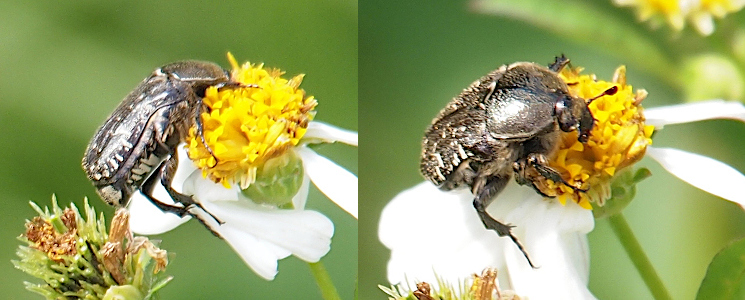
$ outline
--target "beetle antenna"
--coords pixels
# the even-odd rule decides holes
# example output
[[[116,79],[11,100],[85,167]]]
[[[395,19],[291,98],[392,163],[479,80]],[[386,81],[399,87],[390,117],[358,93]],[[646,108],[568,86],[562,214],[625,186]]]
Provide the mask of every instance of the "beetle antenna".
[[[209,145],[208,145],[204,136],[204,132],[201,117],[201,112],[203,104],[200,103],[196,109],[195,117],[195,121],[196,133],[198,134],[203,145],[214,159],[216,163],[209,167],[213,167],[218,163],[218,159]]]
[[[614,86],[607,89],[602,93],[599,95],[594,97],[587,100],[587,101],[588,106],[591,102],[601,97],[608,95],[612,95],[616,94],[618,90],[618,86],[615,86],[614,84]]]

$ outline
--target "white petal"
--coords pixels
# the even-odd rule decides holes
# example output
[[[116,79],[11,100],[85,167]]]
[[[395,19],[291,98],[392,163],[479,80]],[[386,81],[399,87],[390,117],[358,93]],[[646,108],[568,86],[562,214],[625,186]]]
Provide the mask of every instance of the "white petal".
[[[295,209],[304,209],[306,204],[309,192],[310,178],[307,174],[305,174],[300,188],[297,194],[293,197],[292,202]]]
[[[358,134],[355,132],[339,128],[332,125],[317,121],[313,121],[308,124],[307,131],[303,137],[303,140],[319,140],[327,143],[340,142],[351,145],[356,146],[358,145]]]
[[[686,182],[698,188],[717,196],[737,203],[744,207],[745,203],[745,193],[742,193],[742,187],[745,186],[745,176],[737,170],[728,165],[708,157],[676,149],[666,148],[647,147],[647,154],[660,163],[667,171]]]
[[[515,225],[513,232],[524,245],[539,269],[532,269],[518,249],[509,238],[498,236],[495,232],[485,229],[471,204],[473,197],[467,190],[448,192],[440,191],[430,183],[422,183],[397,195],[384,209],[380,220],[379,235],[382,242],[393,251],[388,265],[388,278],[393,284],[407,280],[436,282],[435,273],[449,283],[457,283],[487,267],[497,268],[500,286],[505,289],[514,289],[518,295],[534,299],[595,299],[586,287],[589,274],[589,253],[585,235],[594,225],[592,213],[573,203],[563,206],[555,201],[546,201],[529,188],[518,186],[511,182],[488,209],[490,215],[501,221]]]
[[[255,237],[233,226],[227,225],[222,225],[217,231],[241,257],[248,266],[256,273],[266,280],[273,280],[277,273],[277,261],[287,256],[278,255],[278,254]]]
[[[318,212],[307,210],[292,210],[260,209],[251,203],[243,201],[222,201],[218,202],[207,202],[201,203],[207,210],[226,224],[211,227],[219,232],[227,225],[232,228],[236,228],[255,237],[259,240],[283,249],[305,261],[316,262],[330,250],[330,245],[334,230],[333,223],[325,216]]]
[[[198,170],[195,164],[189,157],[185,147],[185,142],[184,144],[180,144],[177,148],[178,165],[172,183],[172,187],[177,191],[182,192],[184,183],[191,174]]]
[[[165,213],[155,206],[143,195],[139,191],[132,196],[128,207],[130,214],[130,227],[133,232],[139,234],[147,235],[164,233],[173,229],[189,220],[189,216],[181,218],[171,213]],[[165,203],[173,203],[170,197],[157,197]]]
[[[722,100],[710,100],[708,101],[698,102],[644,109],[644,115],[646,119],[646,124],[653,125],[659,130],[665,125],[684,123],[713,119],[733,119],[745,122],[745,107],[742,103]]]
[[[240,190],[237,184],[232,184],[230,189],[226,188],[221,184],[216,183],[209,179],[203,177],[201,170],[194,170],[192,174],[188,177],[184,183],[184,194],[191,195],[201,203],[215,201],[233,201],[238,200],[238,196]]]
[[[313,183],[331,200],[354,217],[357,218],[358,210],[358,177],[324,157],[317,154],[313,151],[306,147],[300,147],[295,149],[302,158],[305,172],[310,178]]]
[[[532,196],[523,199],[521,205],[508,213],[504,220],[515,225],[513,232],[522,242],[538,269],[533,269],[525,262],[522,254],[516,246],[507,247],[505,251],[509,285],[522,296],[532,299],[552,299],[559,295],[564,299],[595,299],[587,288],[589,276],[589,250],[587,244],[586,235],[595,226],[591,211],[582,208],[572,201],[563,206],[555,200],[545,200]],[[536,282],[540,282],[541,289],[535,289]],[[491,215],[496,215],[497,211],[490,208]],[[565,278],[560,281],[555,278]]]
[[[391,250],[391,258],[388,263],[388,280],[393,284],[409,281],[418,281],[437,282],[436,274],[447,282],[456,284],[474,273],[480,274],[485,267],[495,267],[503,271],[504,257],[498,252],[510,241],[498,237],[495,233],[484,228],[471,204],[473,199],[469,191],[461,190],[444,193],[428,182],[423,182],[397,195],[383,210],[379,225],[379,237],[382,243]]]
[[[181,218],[171,213],[165,213],[155,206],[143,195],[138,191],[132,197],[128,206],[130,213],[130,227],[133,232],[146,235],[163,233],[171,230],[190,219],[188,216]],[[196,168],[188,156],[181,144],[177,149],[179,159],[179,163],[171,186],[177,191],[181,192],[185,180],[191,173],[195,172]],[[162,185],[156,184],[153,193],[153,197],[166,204],[175,204]]]

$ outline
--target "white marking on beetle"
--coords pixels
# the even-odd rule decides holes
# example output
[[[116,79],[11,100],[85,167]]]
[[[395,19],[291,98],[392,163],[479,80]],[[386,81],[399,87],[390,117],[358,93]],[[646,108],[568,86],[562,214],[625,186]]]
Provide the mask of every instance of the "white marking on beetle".
[[[439,179],[440,177],[440,181],[444,181],[446,179],[444,175],[441,173],[440,168],[435,168],[436,175],[437,175]]]
[[[458,143],[457,146],[458,152],[460,156],[461,159],[465,159],[469,157],[468,156],[465,151],[461,144]]]
[[[153,97],[154,98],[150,101],[159,101],[163,99],[168,96],[169,93],[167,92],[161,92],[161,93]]]
[[[133,168],[131,172],[134,174],[138,175],[142,175],[147,173],[151,171],[149,170],[152,170],[152,166],[142,163],[140,164],[139,164],[134,168]]]
[[[114,170],[118,169],[119,165],[117,160],[115,158],[111,157],[108,160],[109,167],[110,165]]]
[[[438,163],[438,167],[439,165],[441,168],[445,168],[444,163],[440,154],[438,153],[434,153],[434,155]]]
[[[110,185],[106,185],[108,186],[101,187],[98,189],[98,193],[104,201],[111,205],[121,205],[122,195],[121,191],[120,191],[116,189],[112,186]]]

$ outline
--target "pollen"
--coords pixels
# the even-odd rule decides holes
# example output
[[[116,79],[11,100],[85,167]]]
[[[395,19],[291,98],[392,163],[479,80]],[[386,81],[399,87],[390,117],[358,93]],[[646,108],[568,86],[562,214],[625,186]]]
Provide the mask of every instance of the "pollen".
[[[65,226],[61,228],[64,232],[58,232],[51,222],[41,217],[35,217],[26,224],[26,230],[25,235],[28,240],[32,243],[34,248],[43,252],[52,260],[56,262],[62,262],[64,256],[74,256],[77,252],[76,248],[77,238],[77,230],[75,220],[75,214],[71,209],[67,208],[60,217],[60,221]]]
[[[271,158],[278,157],[297,145],[305,133],[309,122],[314,118],[317,101],[311,96],[306,96],[304,90],[299,88],[304,75],[298,75],[288,80],[281,76],[285,73],[278,69],[265,68],[263,64],[246,63],[240,66],[229,52],[228,57],[232,67],[231,80],[240,84],[240,86],[210,87],[206,90],[203,102],[207,109],[201,114],[204,140],[197,133],[196,128],[191,128],[188,139],[188,155],[202,171],[204,176],[227,187],[237,182],[243,190],[255,181],[258,168]]]
[[[603,94],[607,90],[615,86],[618,90],[615,94],[602,96],[592,101],[588,106],[595,120],[589,139],[584,145],[577,140],[577,131],[562,133],[559,149],[549,157],[549,166],[558,171],[569,186],[546,179],[537,185],[545,195],[557,197],[563,205],[569,198],[584,208],[591,209],[591,201],[601,206],[610,196],[610,184],[613,177],[620,170],[634,164],[644,156],[647,146],[652,144],[653,126],[645,124],[641,103],[647,94],[643,89],[634,93],[632,87],[626,83],[625,67],[621,66],[616,70],[611,82],[596,80],[595,75],[581,75],[581,68],[565,68],[559,75],[566,82],[572,95],[584,99],[591,99]]]

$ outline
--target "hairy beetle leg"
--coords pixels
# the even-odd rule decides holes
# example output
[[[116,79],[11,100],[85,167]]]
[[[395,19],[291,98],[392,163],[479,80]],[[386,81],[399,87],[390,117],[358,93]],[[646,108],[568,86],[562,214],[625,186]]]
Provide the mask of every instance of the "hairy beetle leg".
[[[168,160],[162,163],[159,172],[160,181],[163,186],[171,197],[173,199],[177,202],[182,204],[186,207],[195,206],[206,212],[208,214],[220,225],[225,224],[223,222],[204,209],[201,204],[193,200],[193,196],[182,194],[174,190],[171,186],[176,170],[178,163],[178,159],[177,152],[174,152]]]
[[[561,183],[571,188],[576,192],[587,192],[588,190],[577,187],[570,184],[565,180],[562,177],[557,171],[552,168],[548,166],[548,160],[545,155],[536,153],[530,153],[526,159],[526,163],[535,169],[542,176],[557,183]]]
[[[512,234],[511,229],[513,226],[505,224],[491,217],[486,210],[486,208],[504,188],[509,180],[509,177],[495,177],[490,178],[480,191],[477,192],[473,204],[482,222],[487,229],[494,230],[500,237],[509,236],[523,254],[532,268],[536,268],[532,262],[527,252],[517,238]]]
[[[153,204],[162,211],[172,213],[182,218],[188,215],[193,217],[201,223],[215,236],[222,238],[220,234],[215,231],[203,217],[190,211],[193,208],[199,208],[215,220],[219,225],[224,223],[203,208],[199,203],[195,202],[191,196],[181,194],[172,189],[170,185],[172,181],[173,174],[177,160],[175,154],[170,159],[160,164],[154,174],[147,178],[141,187],[142,194]],[[174,205],[165,203],[152,196],[156,183],[160,182],[176,203],[182,204],[182,206]],[[167,172],[168,168],[172,171]]]
[[[196,134],[199,135],[201,141],[203,145],[214,159],[215,163],[210,167],[214,167],[218,162],[218,159],[209,145],[208,145],[204,136],[203,123],[202,125],[201,115],[202,105],[198,105],[196,109],[195,118],[195,120]]]

